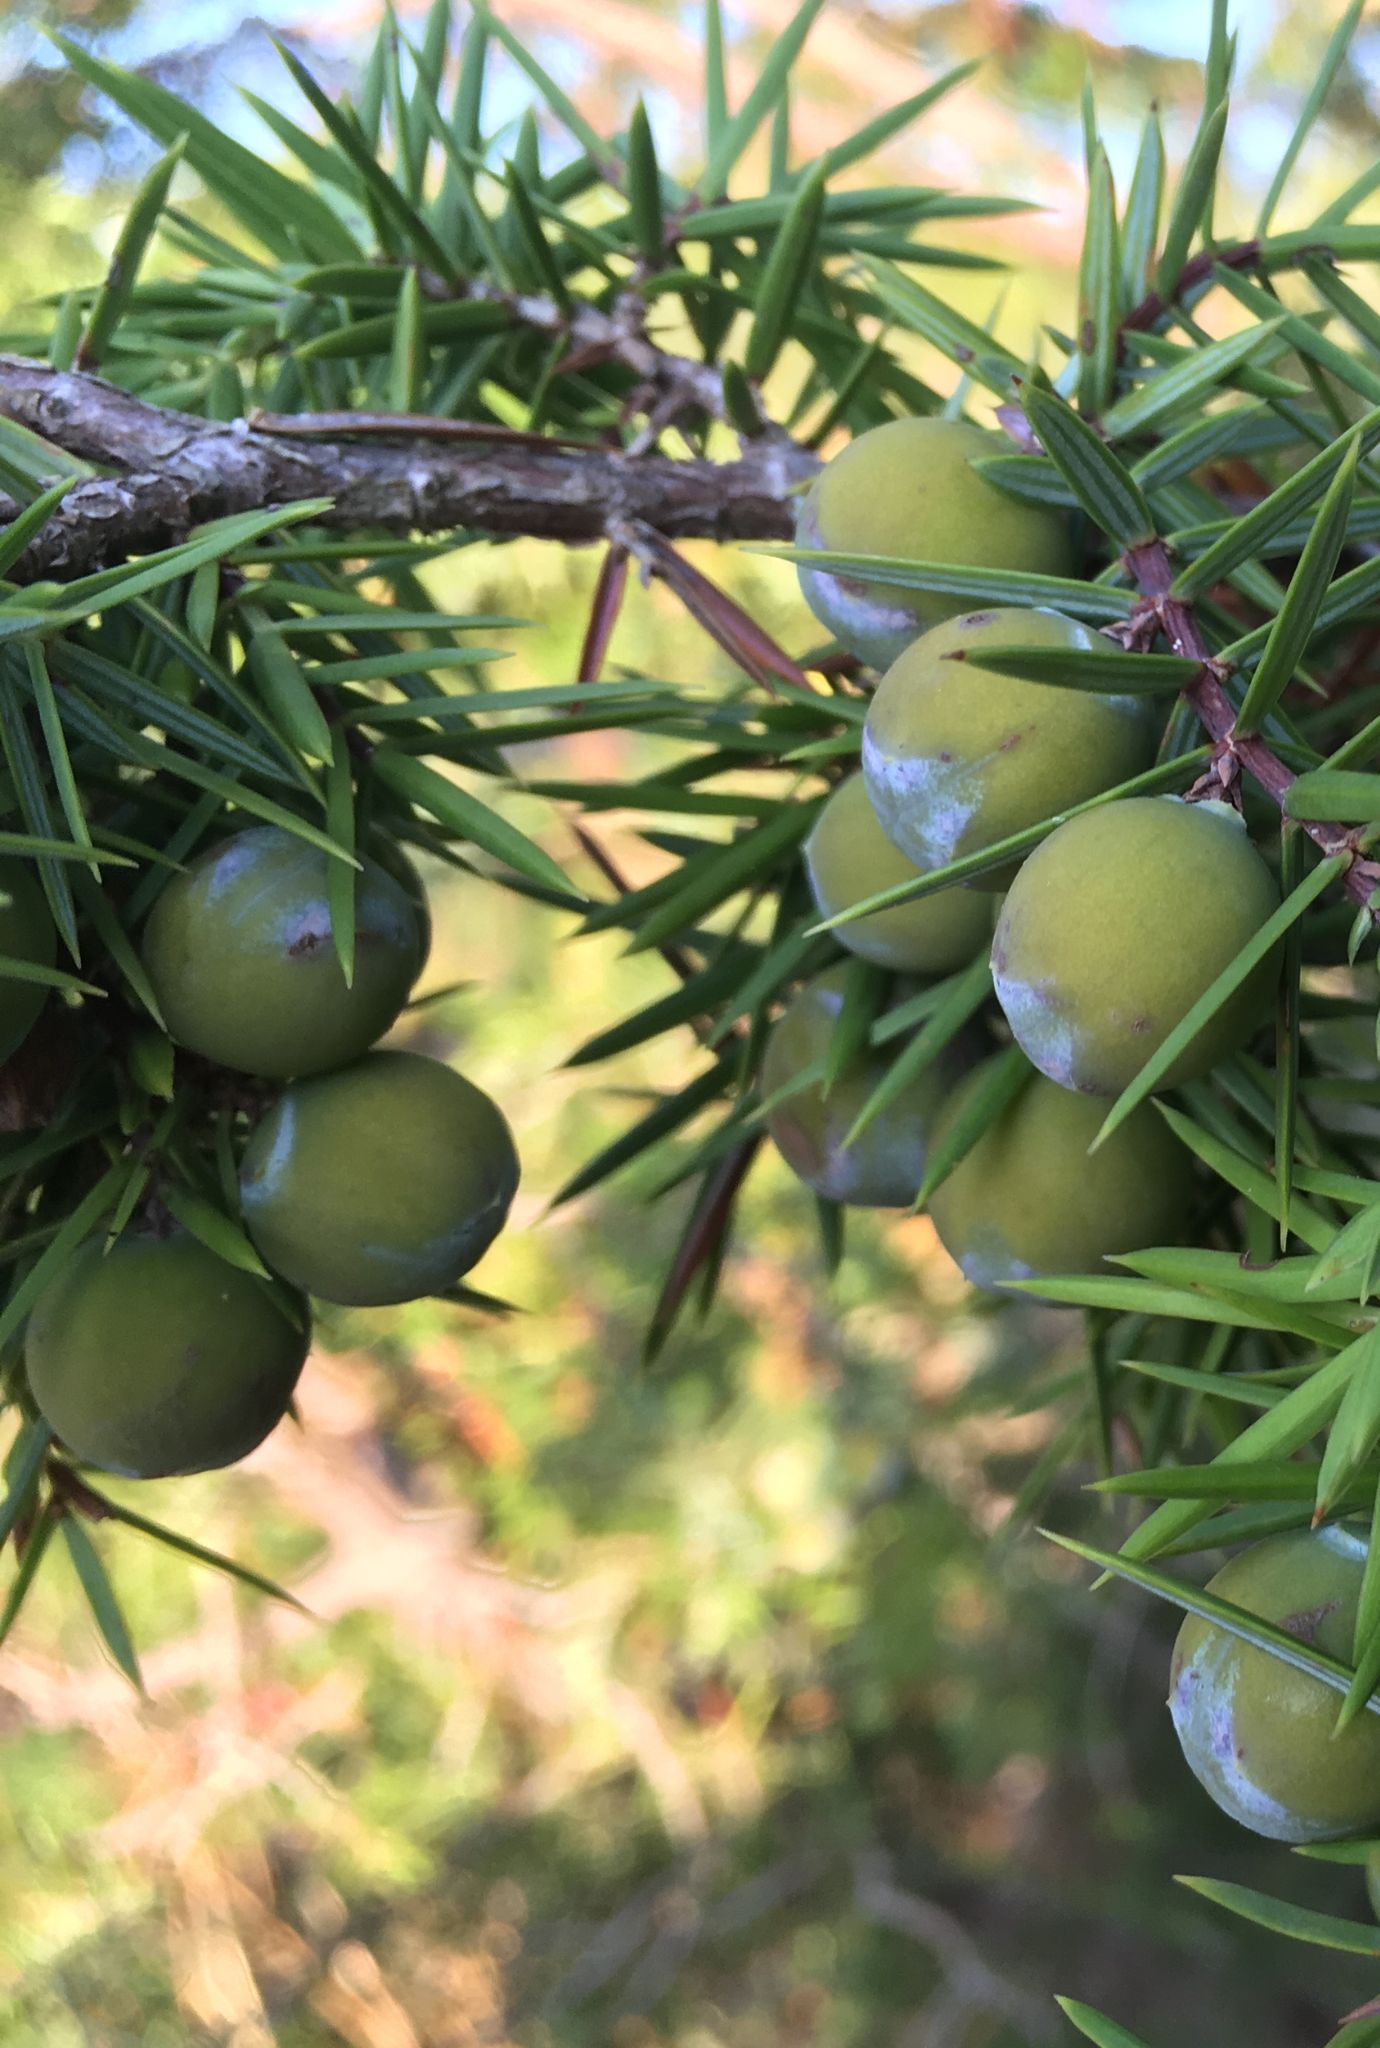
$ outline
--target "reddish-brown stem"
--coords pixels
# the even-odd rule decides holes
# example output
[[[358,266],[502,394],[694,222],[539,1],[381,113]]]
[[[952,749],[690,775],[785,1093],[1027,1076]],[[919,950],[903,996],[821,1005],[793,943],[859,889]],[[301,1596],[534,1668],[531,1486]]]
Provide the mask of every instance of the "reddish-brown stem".
[[[745,610],[692,564],[662,535],[643,523],[627,522],[616,531],[649,572],[664,581],[706,631],[752,679],[773,696],[777,694],[772,679],[777,678],[794,688],[817,694],[807,674]]]
[[[626,591],[629,556],[626,548],[616,541],[608,548],[597,579],[579,663],[578,681],[597,684]],[[617,894],[627,896],[630,886],[615,860],[588,826],[577,819],[571,819],[572,834],[582,849]],[[682,984],[692,978],[696,970],[693,961],[681,948],[666,943],[657,949]],[[708,1036],[708,1027],[692,1019],[692,1026],[702,1040]]]
[[[1243,242],[1202,250],[1187,262],[1176,280],[1172,294],[1167,299],[1152,289],[1121,322],[1121,332],[1151,329],[1174,308],[1184,296],[1209,278],[1215,268],[1247,269],[1259,259],[1261,243],[1255,238]]]
[[[1128,551],[1125,560],[1148,606],[1174,651],[1201,664],[1184,694],[1215,744],[1218,755],[1234,770],[1242,770],[1282,809],[1296,775],[1260,736],[1235,731],[1236,713],[1190,603],[1172,595],[1173,572],[1166,546],[1158,540]],[[1362,856],[1347,828],[1333,822],[1298,820],[1300,827],[1326,855],[1348,854],[1351,863],[1342,879],[1346,891],[1360,906],[1367,906],[1380,883],[1380,865]]]
[[[601,565],[592,600],[590,614],[581,650],[577,679],[581,682],[596,682],[603,669],[612,635],[626,591],[629,561],[628,551],[622,544],[615,542],[608,547]],[[571,708],[578,712],[582,704]]]
[[[737,1146],[707,1174],[648,1326],[648,1349],[652,1353],[666,1335],[691,1284],[724,1240],[739,1190],[762,1142],[760,1133],[752,1133]]]

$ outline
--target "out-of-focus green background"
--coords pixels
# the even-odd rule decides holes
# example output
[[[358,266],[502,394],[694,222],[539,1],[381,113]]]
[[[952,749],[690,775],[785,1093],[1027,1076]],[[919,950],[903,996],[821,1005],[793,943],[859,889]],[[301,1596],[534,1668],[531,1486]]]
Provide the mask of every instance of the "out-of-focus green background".
[[[514,1224],[475,1278],[525,1311],[501,1323],[438,1307],[330,1317],[302,1387],[302,1416],[234,1474],[128,1490],[162,1519],[290,1583],[315,1619],[251,1599],[120,1530],[104,1549],[143,1650],[145,1700],[108,1666],[56,1557],[0,1659],[0,2045],[328,2048],[1006,2048],[1071,2039],[1049,1996],[1065,1990],[1107,2007],[1157,2042],[1306,2048],[1376,1987],[1355,1963],[1249,1938],[1171,1885],[1176,1869],[1258,1879],[1351,1914],[1365,1910],[1355,1875],[1288,1865],[1222,1823],[1180,1766],[1162,1706],[1171,1623],[1123,1591],[1099,1594],[1028,1526],[1021,1489],[1059,1445],[1059,1388],[1081,1367],[1078,1325],[1049,1310],[989,1312],[962,1286],[923,1221],[861,1220],[832,1293],[821,1285],[810,1202],[773,1160],[755,1172],[718,1306],[645,1374],[639,1334],[681,1219],[636,1169],[587,1202],[545,1214],[559,1181],[689,1057],[669,1042],[607,1070],[561,1071],[579,1038],[662,988],[662,967],[477,887],[435,877],[437,942],[427,985],[472,988],[415,1014],[405,1041],[453,1056],[507,1106],[525,1161]],[[983,227],[981,248],[1018,266],[1008,280],[958,275],[962,303],[1021,342],[1067,319],[1079,208],[1077,95],[1091,65],[1123,181],[1143,107],[1158,98],[1173,150],[1189,133],[1206,1],[836,5],[821,20],[794,102],[801,140],[813,149],[969,54],[988,59],[977,81],[884,174],[1047,198],[1049,213]],[[41,23],[64,24],[254,133],[237,86],[289,102],[262,23],[217,0],[88,0],[24,7],[0,20],[0,307],[100,274],[143,145],[71,86],[41,46]],[[696,7],[635,0],[510,0],[503,10],[600,120],[646,90],[668,154],[691,151]],[[572,678],[593,560],[526,544],[469,551],[433,573],[444,602],[528,617],[496,682]],[[1240,9],[1245,118],[1229,166],[1244,221],[1314,68],[1334,10],[1253,0]],[[1299,179],[1299,213],[1375,154],[1380,27],[1368,29]],[[634,594],[613,657],[651,673],[713,680],[724,660],[659,593]],[[347,87],[374,8],[277,0],[263,14]],[[789,645],[813,638],[786,571],[748,559],[718,570]],[[737,90],[787,1],[745,0],[731,10]],[[615,775],[630,742],[581,736],[545,772]],[[1088,1523],[1077,1471],[1042,1511],[1067,1526]],[[615,818],[611,840],[635,873],[652,857]]]

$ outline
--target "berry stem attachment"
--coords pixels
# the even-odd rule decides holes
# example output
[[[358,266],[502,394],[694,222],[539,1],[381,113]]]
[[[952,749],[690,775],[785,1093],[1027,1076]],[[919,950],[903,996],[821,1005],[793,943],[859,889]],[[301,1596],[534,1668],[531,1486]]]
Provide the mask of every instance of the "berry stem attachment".
[[[1235,733],[1236,710],[1223,684],[1221,666],[1214,659],[1189,602],[1171,595],[1173,574],[1165,542],[1156,539],[1128,551],[1124,560],[1145,600],[1132,622],[1148,637],[1151,628],[1162,630],[1174,652],[1199,662],[1200,668],[1184,694],[1215,743],[1216,754],[1232,772],[1217,771],[1217,782],[1229,787],[1236,771],[1243,771],[1282,809],[1296,775],[1258,735]],[[1299,820],[1302,829],[1326,855],[1349,854],[1350,864],[1342,880],[1346,893],[1367,909],[1380,885],[1380,865],[1361,854],[1353,834],[1333,822]]]

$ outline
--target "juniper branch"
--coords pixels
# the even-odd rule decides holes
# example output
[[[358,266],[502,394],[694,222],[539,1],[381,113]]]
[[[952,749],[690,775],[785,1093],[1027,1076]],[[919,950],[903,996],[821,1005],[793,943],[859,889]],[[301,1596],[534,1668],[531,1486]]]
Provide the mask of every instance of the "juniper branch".
[[[532,445],[496,435],[491,445],[406,429],[393,420],[381,431],[321,440],[307,415],[294,435],[279,418],[269,431],[244,422],[218,423],[152,405],[99,378],[11,355],[0,355],[0,413],[78,457],[118,473],[77,482],[11,574],[16,580],[73,577],[181,539],[192,527],[214,517],[317,497],[333,500],[321,523],[335,530],[437,533],[465,527],[501,535],[530,535],[571,543],[602,539],[616,523],[634,521],[669,538],[788,539],[792,491],[818,469],[818,458],[784,440],[754,442],[734,461],[719,463],[603,449]],[[0,498],[0,519],[19,508]]]

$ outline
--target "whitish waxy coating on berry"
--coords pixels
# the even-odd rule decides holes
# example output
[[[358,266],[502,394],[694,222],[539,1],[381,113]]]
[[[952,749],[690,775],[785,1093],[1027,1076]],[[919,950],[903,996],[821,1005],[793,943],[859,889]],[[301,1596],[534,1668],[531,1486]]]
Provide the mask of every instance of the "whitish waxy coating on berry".
[[[50,968],[56,960],[56,932],[43,892],[32,868],[18,859],[0,859],[0,955]],[[0,980],[0,1060],[9,1058],[29,1034],[49,994],[45,986],[8,977]]]
[[[1022,865],[1003,904],[992,945],[995,992],[1016,1039],[1036,1067],[1063,1087],[1096,1095],[1118,1095],[1279,906],[1278,886],[1235,812],[1223,805],[1159,797],[1120,800],[1082,814],[1055,830]],[[1280,967],[1276,950],[1246,980],[1201,1030],[1159,1083],[1167,1087],[1203,1074],[1251,1037],[1267,1017]]]
[[[1071,544],[1061,515],[1048,507],[1025,504],[986,479],[971,465],[981,457],[1011,451],[1003,439],[967,422],[923,417],[892,421],[861,434],[827,464],[802,502],[796,537],[800,547],[946,565],[1067,575],[1073,566]],[[887,666],[920,631],[971,607],[971,599],[905,590],[880,578],[849,578],[801,564],[800,586],[813,613],[846,648],[878,668]]]
[[[356,877],[354,979],[347,985],[336,950],[328,893],[329,855],[274,827],[249,828],[213,849],[167,884],[148,919],[143,942],[144,961],[172,1038],[180,1045],[228,1068],[271,1079],[325,1071],[358,1057],[394,1022],[418,973],[423,949],[417,914],[405,888],[375,862],[366,859]]]
[[[196,1240],[180,1232],[166,1238],[127,1233],[107,1254],[101,1238],[87,1240],[40,1298],[29,1319],[24,1348],[29,1387],[41,1414],[74,1457],[125,1476],[148,1478],[190,1473],[232,1464],[253,1450],[285,1415],[307,1352],[310,1326],[302,1303],[294,1320],[269,1284],[219,1258]]]
[[[895,971],[929,975],[945,974],[973,959],[991,939],[990,900],[959,888],[950,888],[879,911],[834,928],[839,943],[859,956]],[[830,918],[873,895],[915,877],[918,870],[890,841],[875,817],[861,775],[854,775],[837,788],[824,806],[805,848],[805,859],[812,892],[821,917]]]
[[[1152,1107],[1142,1105],[1095,1153],[1088,1153],[1104,1116],[1104,1107],[1031,1073],[1028,1082],[935,1191],[928,1207],[938,1235],[969,1281],[983,1289],[1052,1274],[1097,1271],[1106,1257],[1180,1239],[1188,1226],[1191,1191],[1191,1159]],[[939,1144],[989,1070],[980,1066],[959,1089],[935,1130]]]
[[[805,1084],[768,1111],[767,1128],[778,1149],[797,1176],[820,1195],[854,1207],[909,1207],[923,1177],[930,1133],[955,1067],[936,1061],[883,1110],[851,1146],[844,1141],[886,1067],[882,1059],[865,1056],[826,1093],[820,1080]],[[765,1100],[825,1057],[844,1001],[846,969],[819,975],[798,992],[772,1030],[763,1063],[761,1090]]]
[[[869,706],[862,747],[863,771],[871,803],[886,834],[915,865],[931,871],[1027,828],[1133,776],[1149,765],[1154,747],[1154,728],[1143,698],[1103,694],[1004,677],[983,666],[984,654],[1015,646],[1074,652],[1110,650],[1113,644],[1072,618],[1050,609],[1004,608],[967,613],[934,627],[906,648],[884,676]],[[1013,870],[1010,865],[977,878],[979,887],[1004,887]]]
[[[254,1131],[243,1158],[241,1192],[246,1223],[263,1259],[296,1285],[327,1300],[356,1305],[397,1303],[448,1288],[475,1264],[504,1226],[520,1170],[509,1127],[490,1097],[438,1060],[400,1051],[378,1051],[342,1071],[293,1083]]]
[[[1171,1669],[1169,1708],[1186,1760],[1217,1805],[1244,1826],[1271,1839],[1300,1843],[1371,1831],[1380,1823],[1380,1719],[1363,1710],[1339,1738],[1332,1734],[1343,1696],[1327,1684],[1213,1623],[1189,1615],[1179,1632]],[[1365,1542],[1341,1527],[1269,1537],[1240,1553],[1209,1581],[1209,1591],[1247,1612],[1275,1623],[1308,1647],[1349,1664],[1366,1556]]]

